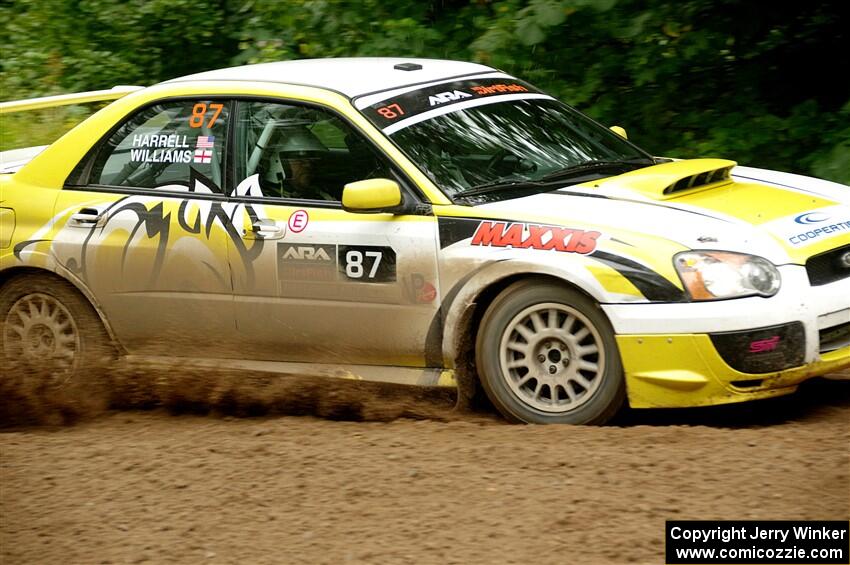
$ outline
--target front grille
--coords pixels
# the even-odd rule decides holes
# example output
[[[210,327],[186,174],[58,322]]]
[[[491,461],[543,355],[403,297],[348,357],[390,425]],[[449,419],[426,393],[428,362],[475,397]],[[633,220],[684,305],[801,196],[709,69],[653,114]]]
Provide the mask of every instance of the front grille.
[[[754,374],[774,372],[802,365],[804,361],[805,343],[804,327],[800,321],[786,324],[752,330],[715,333],[709,335],[718,353],[729,366],[740,372]]]
[[[811,286],[818,286],[828,284],[844,278],[850,277],[850,267],[845,264],[846,258],[845,254],[850,253],[850,245],[846,245],[815,256],[808,259],[806,263],[806,269]]]
[[[850,344],[850,322],[820,330],[819,335],[819,352],[824,353],[835,350]]]

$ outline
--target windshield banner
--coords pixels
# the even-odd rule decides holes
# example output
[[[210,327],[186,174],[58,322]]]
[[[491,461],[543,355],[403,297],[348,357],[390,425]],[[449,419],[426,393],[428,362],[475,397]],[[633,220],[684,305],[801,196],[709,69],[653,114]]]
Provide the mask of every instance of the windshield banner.
[[[425,113],[472,101],[499,96],[514,95],[519,98],[539,98],[542,93],[526,83],[513,78],[499,77],[497,78],[484,78],[447,82],[404,93],[381,101],[371,106],[361,109],[362,113],[377,127],[384,129]],[[446,111],[440,111],[433,114],[442,114]],[[394,132],[400,127],[394,127]],[[411,124],[421,120],[414,120]]]

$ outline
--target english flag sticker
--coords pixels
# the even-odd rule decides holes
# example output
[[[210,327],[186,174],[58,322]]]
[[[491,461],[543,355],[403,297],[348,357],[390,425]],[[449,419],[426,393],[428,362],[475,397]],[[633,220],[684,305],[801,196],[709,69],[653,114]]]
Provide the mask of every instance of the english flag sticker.
[[[205,149],[196,149],[194,153],[194,157],[193,161],[196,163],[211,163],[212,155],[212,151]]]

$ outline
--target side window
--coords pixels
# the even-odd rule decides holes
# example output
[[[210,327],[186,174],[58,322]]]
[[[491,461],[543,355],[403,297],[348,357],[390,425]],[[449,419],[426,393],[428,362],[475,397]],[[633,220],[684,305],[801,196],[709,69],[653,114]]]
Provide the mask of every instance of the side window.
[[[284,104],[256,101],[239,101],[237,107],[234,171],[238,195],[334,201],[340,201],[344,185],[352,181],[389,176],[389,167],[384,157],[380,155],[362,135],[337,116],[325,110],[294,104]]]
[[[179,100],[149,106],[133,116],[117,129],[101,147],[96,156],[89,177],[89,184],[157,189],[222,192],[222,167],[231,102],[219,100]],[[193,171],[210,180],[214,186],[192,186]]]

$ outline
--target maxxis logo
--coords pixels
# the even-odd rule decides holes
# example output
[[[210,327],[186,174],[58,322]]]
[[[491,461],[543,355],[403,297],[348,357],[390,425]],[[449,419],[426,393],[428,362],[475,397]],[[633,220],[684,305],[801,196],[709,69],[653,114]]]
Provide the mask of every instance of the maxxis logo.
[[[479,246],[510,247],[518,249],[557,250],[555,251],[585,254],[592,253],[596,248],[596,242],[601,233],[594,231],[519,223],[513,223],[482,221],[476,230],[471,241],[471,245]]]

